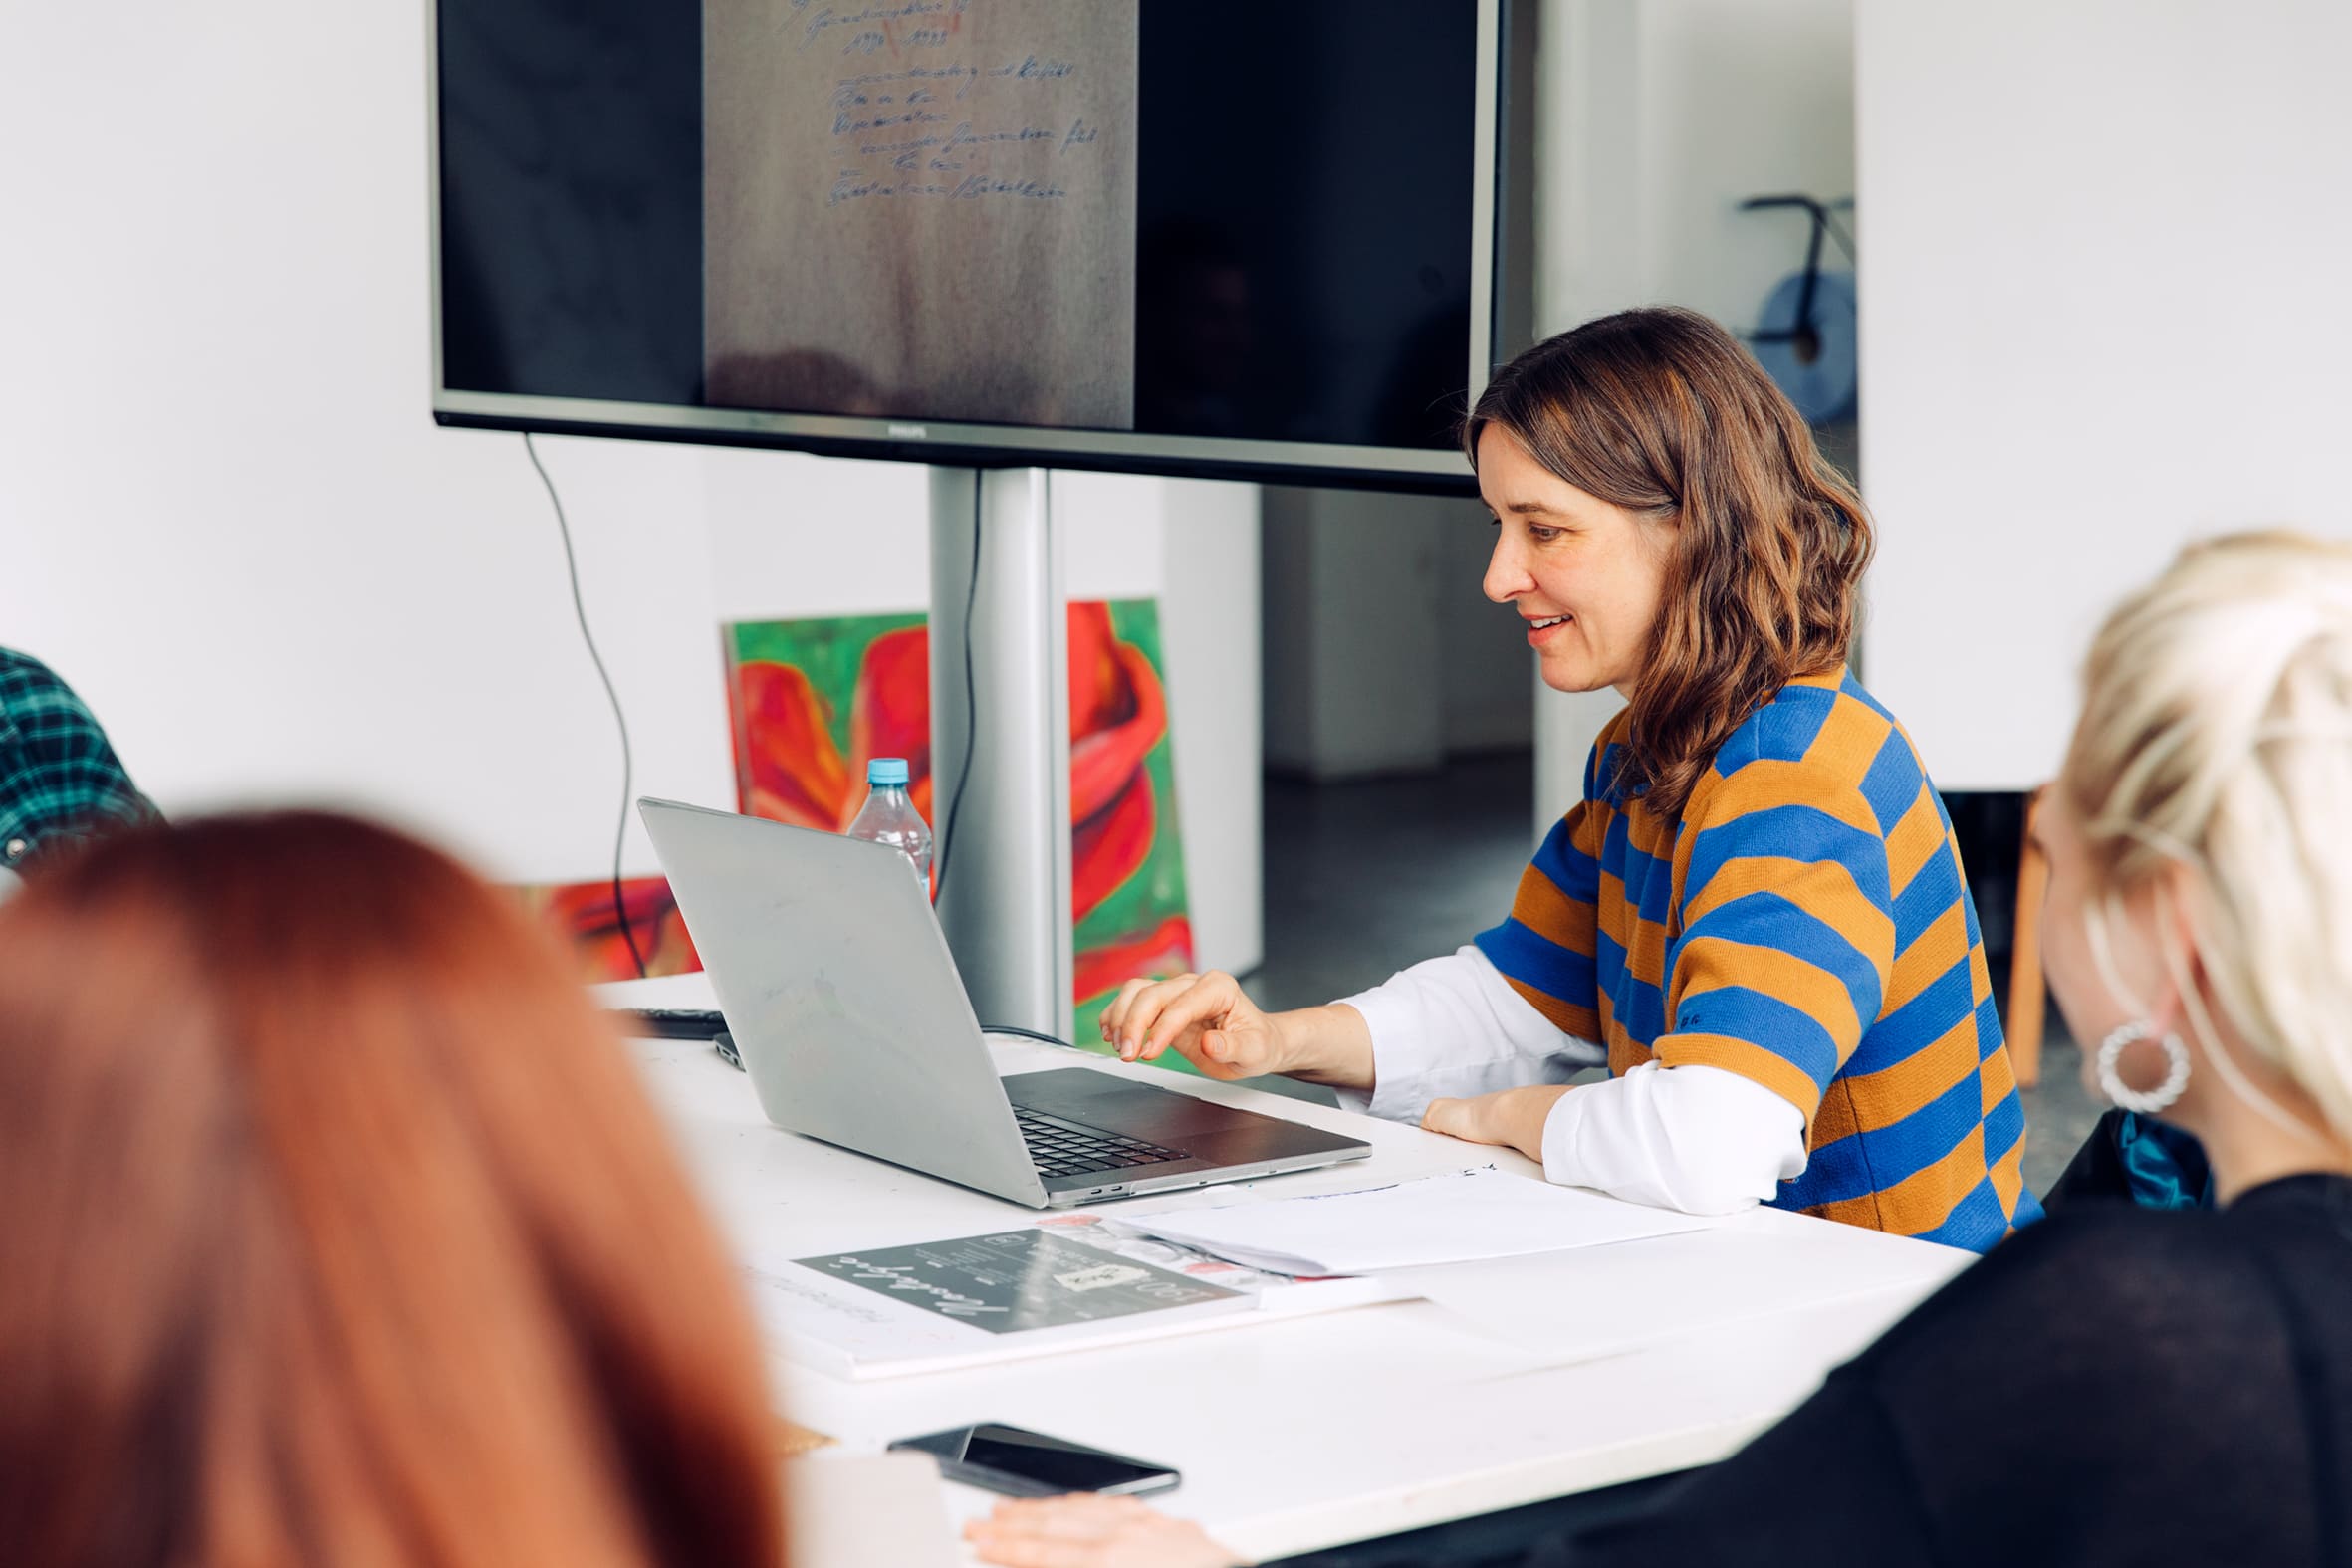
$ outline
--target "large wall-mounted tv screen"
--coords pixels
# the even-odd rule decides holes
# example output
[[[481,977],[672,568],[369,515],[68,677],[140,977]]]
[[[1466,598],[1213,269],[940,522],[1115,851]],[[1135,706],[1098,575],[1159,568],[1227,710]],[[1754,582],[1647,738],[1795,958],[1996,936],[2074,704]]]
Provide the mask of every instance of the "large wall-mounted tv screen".
[[[434,0],[435,417],[453,424],[763,444],[941,463],[1020,463],[1438,487],[1467,484],[1454,427],[1493,359],[1500,0]]]

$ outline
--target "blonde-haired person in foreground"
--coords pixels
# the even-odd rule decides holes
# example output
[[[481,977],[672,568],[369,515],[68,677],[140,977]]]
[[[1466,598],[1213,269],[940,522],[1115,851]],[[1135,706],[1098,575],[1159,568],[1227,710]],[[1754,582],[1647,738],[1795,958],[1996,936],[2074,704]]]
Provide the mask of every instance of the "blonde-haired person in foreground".
[[[139,829],[48,868],[0,912],[0,1558],[16,1568],[334,1564],[339,1568],[776,1568],[784,1552],[773,1434],[760,1355],[734,1276],[616,1043],[548,944],[508,900],[434,850],[349,818],[300,812]]]
[[[2111,615],[2091,651],[2080,723],[2040,818],[2052,870],[2042,943],[2051,985],[2107,1095],[2198,1135],[2213,1159],[2218,1213],[2080,1204],[2020,1232],[1930,1300],[1739,1456],[1675,1488],[1642,1516],[1536,1546],[1529,1563],[2222,1563],[2252,1568],[2352,1564],[2352,547],[2269,533],[2199,545]],[[1087,1498],[1006,1504],[971,1533],[987,1560],[1027,1568],[1208,1568],[1235,1560],[1198,1531],[1131,1502]]]

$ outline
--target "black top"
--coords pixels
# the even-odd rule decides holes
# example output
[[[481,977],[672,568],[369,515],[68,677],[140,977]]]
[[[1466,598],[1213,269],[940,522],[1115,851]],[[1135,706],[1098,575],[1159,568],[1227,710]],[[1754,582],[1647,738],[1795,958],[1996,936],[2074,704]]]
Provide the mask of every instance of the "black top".
[[[2050,1218],[2001,1244],[1829,1378],[1820,1393],[1730,1460],[1693,1476],[1639,1515],[1538,1546],[1526,1566],[1701,1563],[1860,1565],[2228,1565],[2232,1568],[2352,1568],[2352,1178],[2301,1175],[2251,1190],[2224,1212],[2161,1212],[2090,1204]]]

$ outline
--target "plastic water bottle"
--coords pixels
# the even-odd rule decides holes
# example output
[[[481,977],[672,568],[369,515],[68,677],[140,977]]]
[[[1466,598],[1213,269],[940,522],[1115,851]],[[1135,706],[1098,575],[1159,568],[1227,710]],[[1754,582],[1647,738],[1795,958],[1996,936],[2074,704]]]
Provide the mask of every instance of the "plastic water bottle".
[[[846,831],[847,835],[897,848],[907,856],[919,885],[929,897],[933,839],[923,819],[910,800],[907,786],[908,767],[904,758],[880,758],[869,761],[867,772],[870,794]]]

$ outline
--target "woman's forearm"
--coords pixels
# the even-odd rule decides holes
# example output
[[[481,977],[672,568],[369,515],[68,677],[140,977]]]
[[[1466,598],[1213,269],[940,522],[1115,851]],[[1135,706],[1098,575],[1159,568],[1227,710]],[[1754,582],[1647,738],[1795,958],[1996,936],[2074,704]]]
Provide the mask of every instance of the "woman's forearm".
[[[1353,1011],[1367,1038],[1372,1060],[1356,1087],[1341,1084],[1343,1095],[1356,1097],[1351,1108],[1400,1122],[1419,1122],[1433,1098],[1474,1096],[1521,1085],[1565,1082],[1583,1067],[1601,1064],[1606,1058],[1598,1046],[1563,1033],[1517,992],[1478,948],[1467,945],[1454,954],[1428,960],[1336,1005]]]
[[[1362,1014],[1343,1002],[1272,1014],[1269,1020],[1275,1024],[1285,1059],[1282,1074],[1308,1082],[1367,1092],[1374,1086],[1375,1069],[1371,1036]]]

